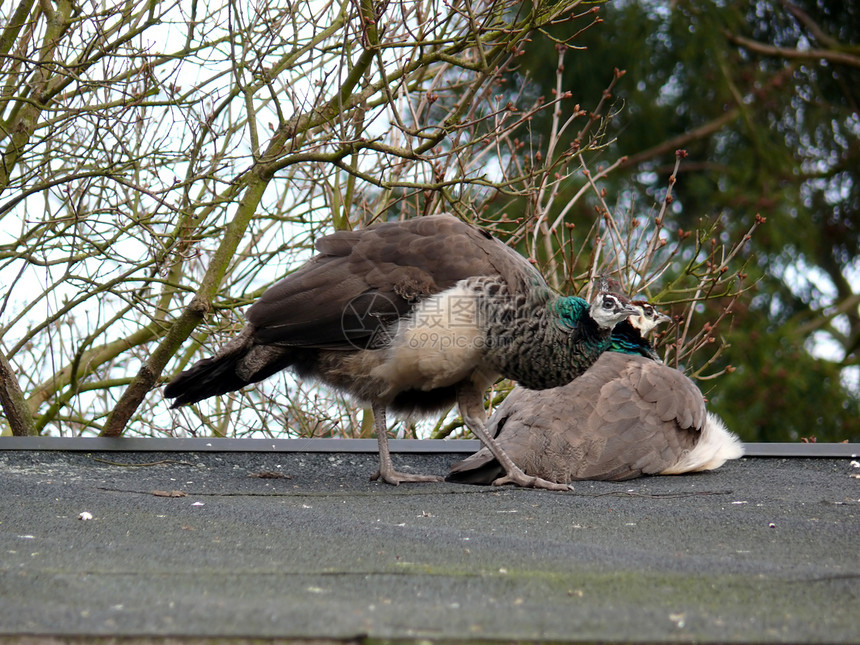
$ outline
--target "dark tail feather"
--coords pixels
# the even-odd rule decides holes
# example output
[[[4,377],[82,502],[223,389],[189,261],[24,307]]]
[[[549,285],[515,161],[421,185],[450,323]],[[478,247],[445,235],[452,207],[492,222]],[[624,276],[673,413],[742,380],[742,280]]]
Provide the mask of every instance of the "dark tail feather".
[[[501,465],[485,448],[477,453],[452,465],[449,473],[446,477],[445,481],[454,483],[484,485],[490,485],[497,479],[504,476],[505,472]]]
[[[164,397],[174,399],[171,408],[197,402],[210,397],[238,390],[251,382],[242,378],[235,371],[239,362],[246,354],[242,350],[227,355],[204,359],[198,362],[189,369],[184,371],[167,384],[164,389]]]
[[[238,390],[245,386],[262,380],[291,365],[296,357],[294,349],[270,345],[256,345],[252,338],[253,328],[247,327],[241,334],[222,347],[216,356],[199,361],[189,369],[176,376],[164,389],[164,397],[174,399],[170,407],[174,408],[197,402],[207,398]]]

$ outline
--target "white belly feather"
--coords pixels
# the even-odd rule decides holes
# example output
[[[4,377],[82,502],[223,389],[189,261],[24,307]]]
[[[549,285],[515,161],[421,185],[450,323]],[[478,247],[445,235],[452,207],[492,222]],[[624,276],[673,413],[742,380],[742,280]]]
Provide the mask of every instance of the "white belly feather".
[[[471,374],[482,362],[485,339],[478,326],[476,302],[474,292],[459,285],[423,300],[410,315],[401,320],[397,329],[393,332],[395,337],[383,362],[374,369],[373,376],[390,383],[397,383],[402,389],[411,388],[427,391],[459,382]]]

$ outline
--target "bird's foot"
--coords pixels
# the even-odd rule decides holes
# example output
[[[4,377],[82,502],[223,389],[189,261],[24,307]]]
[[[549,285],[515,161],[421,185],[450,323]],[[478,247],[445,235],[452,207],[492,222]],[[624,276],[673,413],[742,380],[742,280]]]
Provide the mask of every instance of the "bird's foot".
[[[398,485],[401,483],[425,483],[440,482],[444,481],[444,477],[433,475],[427,475],[404,473],[392,469],[383,474],[378,469],[375,473],[369,480],[374,481],[381,479],[385,482],[394,485]]]
[[[538,477],[526,475],[521,469],[517,468],[504,476],[493,481],[493,486],[499,486],[507,484],[513,484],[517,486],[529,488],[536,488],[559,491],[569,491],[574,490],[572,486],[551,481]]]

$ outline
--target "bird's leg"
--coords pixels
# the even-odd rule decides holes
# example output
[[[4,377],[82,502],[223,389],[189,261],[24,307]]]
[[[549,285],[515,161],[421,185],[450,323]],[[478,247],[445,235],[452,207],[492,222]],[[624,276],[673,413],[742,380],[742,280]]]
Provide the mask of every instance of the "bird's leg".
[[[483,407],[483,394],[477,388],[467,387],[460,390],[458,397],[459,409],[465,423],[472,433],[479,438],[505,470],[506,475],[494,481],[493,485],[513,484],[518,486],[563,491],[573,490],[571,486],[546,480],[540,477],[528,476],[517,466],[488,433],[486,429],[486,414]]]
[[[431,475],[412,474],[399,472],[394,469],[391,459],[388,442],[385,412],[385,407],[380,405],[372,405],[375,428],[378,441],[379,463],[379,471],[372,476],[371,480],[381,479],[390,484],[397,485],[402,483],[442,482],[444,477]]]

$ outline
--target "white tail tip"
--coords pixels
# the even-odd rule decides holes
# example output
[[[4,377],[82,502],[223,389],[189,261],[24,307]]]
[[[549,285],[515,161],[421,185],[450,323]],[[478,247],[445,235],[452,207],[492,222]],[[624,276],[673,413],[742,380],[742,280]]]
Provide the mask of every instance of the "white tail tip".
[[[738,459],[744,455],[744,446],[742,441],[733,433],[729,431],[721,419],[715,414],[708,412],[705,424],[699,441],[693,450],[681,456],[677,462],[660,473],[665,475],[711,470],[718,468],[728,460]]]

